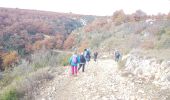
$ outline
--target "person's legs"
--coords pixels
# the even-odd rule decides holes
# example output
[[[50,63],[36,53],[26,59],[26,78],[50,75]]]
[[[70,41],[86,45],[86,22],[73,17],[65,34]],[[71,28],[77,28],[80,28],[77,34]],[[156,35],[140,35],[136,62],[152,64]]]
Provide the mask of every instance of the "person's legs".
[[[82,64],[79,64],[79,67],[78,69],[79,71],[82,66]]]
[[[77,75],[77,66],[74,66],[75,70],[75,74]]]
[[[97,59],[97,55],[95,55],[95,62]]]
[[[116,62],[118,62],[118,56],[116,56],[115,59]]]
[[[82,68],[83,66],[82,71],[83,72],[84,72],[85,64],[82,64]]]
[[[74,75],[74,66],[71,66],[72,70],[72,75]]]
[[[116,62],[118,62],[118,58],[116,58]]]
[[[120,57],[118,54],[117,59],[117,63],[119,61]]]

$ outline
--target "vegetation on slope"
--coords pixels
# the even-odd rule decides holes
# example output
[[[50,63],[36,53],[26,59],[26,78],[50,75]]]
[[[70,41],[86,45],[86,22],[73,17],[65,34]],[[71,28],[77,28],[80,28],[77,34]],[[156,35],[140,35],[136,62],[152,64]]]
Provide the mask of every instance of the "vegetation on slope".
[[[0,8],[0,59],[2,59],[5,64],[0,63],[0,69],[3,70],[7,67],[9,67],[13,64],[17,62],[17,58],[24,57],[34,52],[35,51],[39,50],[44,47],[48,49],[63,49],[63,46],[68,44],[65,44],[65,41],[69,35],[72,31],[81,27],[92,21],[94,18],[94,16],[87,15],[87,16],[72,14],[61,13],[49,12],[42,11],[28,10],[18,9]],[[13,52],[18,57],[10,58],[13,57]]]
[[[170,37],[169,33],[170,25],[170,18],[169,20],[170,13],[167,15],[160,15],[160,14],[153,16],[146,15],[145,13],[141,11],[137,11],[133,14],[129,15],[124,14],[124,13],[121,9],[120,11],[116,11],[111,17],[99,18],[95,20],[91,23],[80,30],[74,31],[68,38],[69,40],[69,37],[74,37],[76,40],[71,44],[69,45],[74,45],[74,47],[80,48],[89,47],[93,49],[99,49],[99,51],[108,51],[113,52],[115,48],[119,49],[121,51],[125,54],[129,52],[130,50],[135,49],[141,49],[145,51],[150,50],[160,50],[169,49],[170,47]]]
[[[61,66],[66,66],[68,63],[68,59],[70,56],[70,54],[62,53],[58,53],[56,52],[43,49],[43,50],[38,51],[35,53],[31,55],[31,58],[29,63],[27,60],[23,59],[21,61],[18,65],[14,66],[15,67],[11,70],[6,70],[2,73],[0,73],[0,87],[1,91],[0,92],[0,96],[1,100],[17,100],[21,98],[25,98],[26,100],[30,99],[29,100],[34,96],[33,91],[35,91],[40,84],[44,84],[43,83],[52,79],[54,75],[53,76],[53,72],[61,73],[63,71],[62,67],[58,67]]]

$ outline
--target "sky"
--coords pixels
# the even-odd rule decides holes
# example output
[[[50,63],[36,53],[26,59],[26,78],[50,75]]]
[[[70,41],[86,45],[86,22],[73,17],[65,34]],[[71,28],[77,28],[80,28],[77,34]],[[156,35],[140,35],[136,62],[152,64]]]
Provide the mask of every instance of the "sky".
[[[0,0],[0,7],[16,8],[25,9],[42,10],[47,11],[62,12],[67,13],[72,12],[72,13],[88,15],[93,15],[106,16],[111,15],[117,10],[123,9],[126,14],[130,14],[140,9],[148,14],[166,13],[170,12],[170,0]]]

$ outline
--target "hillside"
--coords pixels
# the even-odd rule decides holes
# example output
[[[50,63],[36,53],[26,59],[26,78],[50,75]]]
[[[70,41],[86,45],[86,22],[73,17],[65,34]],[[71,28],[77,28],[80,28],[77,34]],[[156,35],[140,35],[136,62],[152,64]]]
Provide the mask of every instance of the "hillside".
[[[0,8],[0,47],[7,51],[16,50],[19,54],[23,55],[37,49],[40,49],[41,45],[45,45],[48,48],[53,48],[62,49],[64,44],[65,40],[72,31],[81,27],[92,21],[94,18],[94,16],[87,16],[72,14],[49,12],[32,10],[14,9],[4,8]],[[53,37],[50,39],[46,39],[45,35],[46,36]]]
[[[58,99],[65,100],[113,100],[169,100],[170,84],[170,14],[147,15],[144,11],[138,10],[135,13],[128,15],[121,10],[114,12],[112,16],[99,17],[97,16],[90,16],[70,14],[65,14],[50,12],[28,10],[0,8],[0,13],[0,37],[0,44],[1,48],[0,53],[0,78],[0,99],[5,100],[54,100]],[[75,51],[77,51],[79,55],[86,48],[91,49],[92,60],[86,64],[85,71],[83,74],[80,70],[77,76],[70,75],[71,69],[68,60]],[[121,52],[121,58],[119,62],[115,62],[113,53],[116,48]],[[93,54],[96,50],[99,54],[97,63],[93,61]]]
[[[34,10],[28,10],[20,9],[0,8],[0,59],[4,60],[3,61],[3,62],[4,63],[0,62],[0,70],[3,70],[8,67],[11,67],[12,64],[16,64],[20,58],[26,58],[31,59],[26,56],[28,56],[34,52],[43,48],[50,49],[65,49],[63,45],[66,45],[65,41],[70,34],[74,30],[82,27],[94,20],[95,16],[85,15],[72,14],[51,12]]]
[[[131,50],[136,49],[140,49],[141,52],[149,52],[147,56],[154,56],[162,59],[166,59],[170,60],[169,53],[168,53],[170,49],[170,20],[168,16],[169,15],[164,15],[160,16],[160,15],[151,16],[147,15],[144,17],[139,17],[144,14],[143,13],[138,15],[138,17],[135,17],[135,13],[131,15],[126,15],[121,11],[113,13],[113,16],[102,18],[95,19],[93,22],[84,27],[80,30],[74,31],[72,33],[68,38],[68,39],[73,37],[76,39],[73,44],[75,48],[76,47],[81,51],[85,48],[90,48],[94,50],[98,50],[100,52],[104,52],[113,53],[114,49],[118,49],[124,54],[128,54]]]

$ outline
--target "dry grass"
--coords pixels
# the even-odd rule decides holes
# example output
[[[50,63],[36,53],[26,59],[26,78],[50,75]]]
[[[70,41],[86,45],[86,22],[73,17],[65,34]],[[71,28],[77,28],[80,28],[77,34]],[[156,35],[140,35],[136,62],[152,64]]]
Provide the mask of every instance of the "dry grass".
[[[14,80],[13,81],[10,85],[6,86],[5,88],[1,90],[0,94],[0,98],[3,98],[3,100],[18,100],[19,98],[23,98],[21,99],[23,100],[24,97],[27,100],[31,100],[33,98],[34,94],[34,92],[39,86],[41,84],[52,79],[53,77],[48,71],[49,68],[42,68],[44,69],[39,69],[38,71],[30,73],[27,75],[22,76],[17,78]],[[10,99],[10,98],[14,98],[15,99]],[[14,96],[16,97],[13,97]]]
[[[112,23],[107,23],[106,25],[110,24],[108,25],[111,27],[105,27],[105,25],[101,28],[103,29],[98,29],[98,27],[94,27],[94,29],[90,31],[86,32],[83,32],[83,30],[78,30],[80,31],[76,32],[81,34],[77,35],[77,40],[79,44],[76,44],[76,46],[82,45],[80,44],[84,42],[79,42],[82,41],[88,41],[88,46],[93,49],[98,49],[103,50],[106,52],[113,52],[114,49],[117,48],[121,50],[123,54],[126,54],[134,48],[139,48],[148,50],[153,49],[169,49],[170,44],[169,33],[170,33],[169,22],[167,21],[157,21],[152,25],[149,24],[144,21],[140,21],[142,22],[132,22],[126,23],[116,26],[113,24],[112,26]]]
[[[151,50],[139,49],[141,50],[137,49],[136,48],[135,53],[136,51],[139,56],[144,56],[152,58],[155,58],[159,60],[164,60],[169,61],[170,59],[170,49],[151,49]]]
[[[124,60],[120,60],[118,63],[118,68],[119,70],[123,70],[125,68],[126,60],[125,58]]]
[[[15,66],[13,70],[9,70],[3,73],[2,78],[0,81],[0,90],[1,88],[0,94],[0,98],[3,98],[3,100],[17,100],[20,98],[24,99],[23,98],[23,96],[26,100],[30,100],[33,98],[34,92],[32,92],[38,88],[40,84],[42,84],[47,81],[51,80],[53,77],[53,73],[50,71],[51,69],[61,65],[62,64],[66,64],[67,60],[66,59],[68,58],[67,54],[60,54],[42,50],[32,55],[30,63],[25,60],[21,60],[20,64],[17,66]],[[10,96],[16,96],[16,99],[8,99],[13,97]],[[65,61],[62,61],[63,60]]]
[[[39,87],[41,85],[46,82],[51,80],[53,77],[53,75],[52,74],[48,72],[48,68],[43,68],[45,69],[41,69],[35,72],[34,72],[27,76],[19,83],[20,85],[16,87],[17,92],[19,92],[19,94],[24,94],[24,97],[20,97],[25,99],[27,100],[29,100],[33,99],[34,94],[34,90],[35,92]]]

